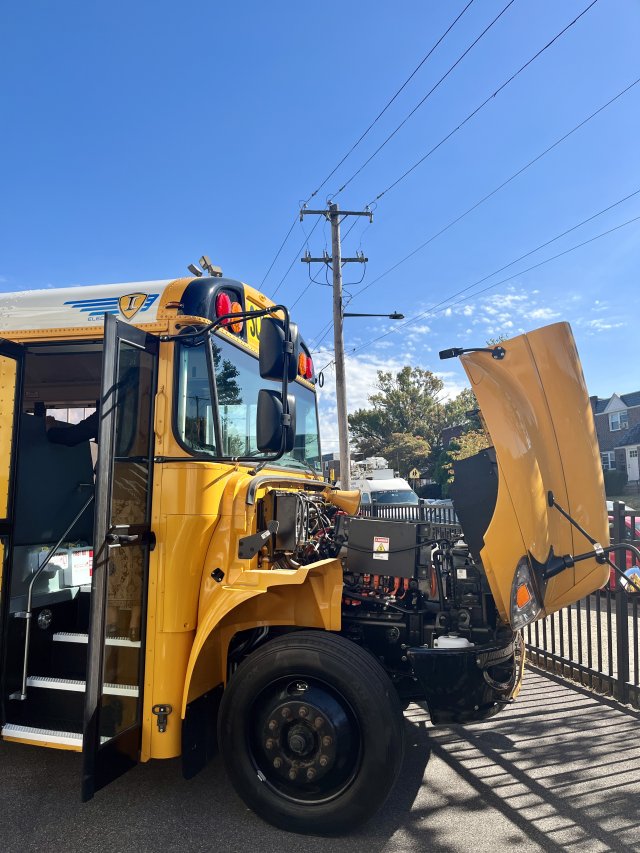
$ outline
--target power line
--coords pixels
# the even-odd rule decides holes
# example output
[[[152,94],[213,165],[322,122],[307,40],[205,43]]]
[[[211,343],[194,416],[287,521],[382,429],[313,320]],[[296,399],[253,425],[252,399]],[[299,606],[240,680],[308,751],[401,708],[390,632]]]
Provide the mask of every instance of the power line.
[[[364,139],[425,63],[428,59],[466,12],[475,0],[469,0],[463,9],[427,53],[409,76],[363,133],[322,182],[311,194],[305,202],[306,205],[324,186]],[[293,221],[260,284],[261,290],[269,275],[294,229],[297,220],[297,216]]]
[[[285,237],[275,255],[270,265],[261,282],[260,286],[260,290],[261,290],[274,265],[276,262],[295,227],[298,217],[296,216],[293,221]]]
[[[311,194],[305,203],[308,203],[321,190],[340,167],[360,144],[365,138],[392,104],[406,87],[420,69],[466,12],[475,0],[470,0],[459,14],[430,49],[413,71],[362,134],[317,188]]]
[[[317,226],[320,220],[316,220],[308,235],[305,236],[305,240],[294,256],[287,270],[275,289],[272,295],[275,296],[293,268],[302,251],[308,244],[310,238]],[[261,289],[268,274],[285,244],[299,218],[297,216],[281,246],[261,284]],[[298,297],[291,307],[292,309],[308,289],[310,285],[307,285],[303,291]],[[346,232],[345,237],[350,233],[357,219]]]
[[[306,235],[305,240],[297,251],[291,263],[275,289],[272,295],[275,296],[291,271],[300,254],[305,247],[318,224],[319,220],[316,221],[308,235]]]
[[[508,282],[520,276],[547,264],[552,261],[564,256],[597,240],[621,229],[640,220],[640,214],[593,237],[586,240],[542,261],[488,286],[472,294],[472,298],[478,296],[500,285]],[[437,313],[440,313],[448,308],[466,301],[464,297],[439,309]]]
[[[465,50],[454,63],[427,93],[396,128],[385,139],[381,144],[370,156],[330,198],[334,199],[338,195],[353,181],[399,131],[406,123],[437,89],[441,84],[453,71],[457,66],[495,24],[516,0],[510,0],[507,4],[482,32]]]
[[[315,351],[326,337],[333,324],[333,320],[329,320],[316,334],[312,336],[313,346]]]
[[[359,297],[362,293],[392,272],[479,207],[533,165],[584,126],[599,114],[633,88],[640,82],[640,77],[626,87],[580,122],[495,188],[450,222],[405,256],[371,281],[353,295],[352,299]],[[317,341],[314,345],[316,349],[328,335],[332,326],[332,321],[321,329],[315,337]]]
[[[495,270],[490,274],[452,294],[448,297],[430,308],[416,315],[398,326],[351,350],[352,354],[358,352],[384,338],[420,320],[465,301],[467,297],[451,302],[456,298],[512,265],[547,246],[574,230],[640,193],[640,189],[630,194],[549,240],[517,259]],[[572,247],[471,294],[472,299],[489,290],[514,279],[519,276],[525,274],[603,237],[639,220],[639,215],[619,225],[607,230]]]
[[[625,88],[554,142],[543,151],[519,169],[508,178],[461,214],[455,218],[404,257],[382,273],[354,294],[354,299],[404,263],[475,210],[563,142],[584,126],[600,113],[637,85],[640,81],[640,76]]]
[[[383,191],[377,195],[373,201],[377,201],[402,181],[456,133],[514,80],[531,64],[550,47],[565,33],[572,27],[599,1],[593,0],[590,4],[548,42],[477,107],[458,125],[429,151]]]
[[[313,283],[321,286],[325,286],[329,287],[333,286],[328,281],[328,270],[329,266],[325,264],[325,274],[326,284],[318,280],[311,276],[310,264],[308,264],[308,270],[309,282],[303,289],[293,303],[288,307],[291,312],[293,309],[308,291]]]

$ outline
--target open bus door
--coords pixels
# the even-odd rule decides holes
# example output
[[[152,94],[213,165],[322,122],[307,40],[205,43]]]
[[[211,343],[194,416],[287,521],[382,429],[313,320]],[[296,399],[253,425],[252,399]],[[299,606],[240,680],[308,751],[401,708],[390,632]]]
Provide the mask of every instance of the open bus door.
[[[159,338],[106,315],[99,422],[96,491],[94,549],[84,721],[82,798],[85,802],[98,790],[137,764],[141,743],[144,675],[144,653],[149,552],[153,546],[153,535],[150,528],[154,438],[153,423]]]
[[[24,348],[20,345],[0,338],[0,607],[0,663],[4,679],[4,663],[5,657],[4,642],[9,611],[9,576],[5,566],[11,555],[11,538],[13,530],[13,495],[15,488],[15,465],[16,455],[14,451],[18,441],[19,417],[24,367]],[[6,717],[2,709],[2,723]]]

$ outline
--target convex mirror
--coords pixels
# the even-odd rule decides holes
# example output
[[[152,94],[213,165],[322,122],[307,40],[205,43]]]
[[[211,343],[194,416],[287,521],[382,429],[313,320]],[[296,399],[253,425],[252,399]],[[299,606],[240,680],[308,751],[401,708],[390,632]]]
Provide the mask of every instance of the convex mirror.
[[[284,325],[282,321],[272,317],[264,317],[260,329],[259,360],[259,369],[261,378],[274,381],[280,381],[284,380],[285,360],[285,334]],[[292,382],[297,378],[298,359],[300,348],[298,328],[296,324],[290,323],[289,328],[289,339],[292,345],[292,349],[289,359],[287,381]]]
[[[258,397],[256,435],[257,446],[260,451],[266,453],[290,453],[294,446],[296,430],[296,401],[294,395],[287,395],[289,424],[283,425],[283,403],[281,393],[270,389],[260,389]]]

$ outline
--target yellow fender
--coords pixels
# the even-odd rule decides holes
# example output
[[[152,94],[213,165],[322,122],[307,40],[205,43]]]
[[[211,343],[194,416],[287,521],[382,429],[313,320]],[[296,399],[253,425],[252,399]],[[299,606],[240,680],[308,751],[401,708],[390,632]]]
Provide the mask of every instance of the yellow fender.
[[[342,563],[337,559],[327,559],[293,570],[254,570],[243,572],[234,584],[220,584],[198,627],[188,663],[182,703],[182,717],[185,717],[187,704],[227,679],[227,659],[229,643],[237,632],[251,628],[284,625],[333,631],[339,631],[341,627],[341,603],[343,584]]]

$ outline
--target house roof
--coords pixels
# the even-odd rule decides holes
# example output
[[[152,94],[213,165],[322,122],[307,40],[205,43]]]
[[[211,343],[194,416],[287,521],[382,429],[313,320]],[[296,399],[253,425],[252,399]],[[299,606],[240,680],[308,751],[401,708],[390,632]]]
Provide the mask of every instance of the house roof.
[[[628,407],[640,406],[640,391],[638,391],[627,394],[618,395],[620,400]],[[614,395],[612,397],[606,398],[598,398],[595,402],[595,414],[600,414],[604,413],[611,400]]]
[[[623,447],[631,445],[640,445],[640,423],[638,423],[629,430],[625,436],[621,439],[619,444],[615,445],[618,447]]]

